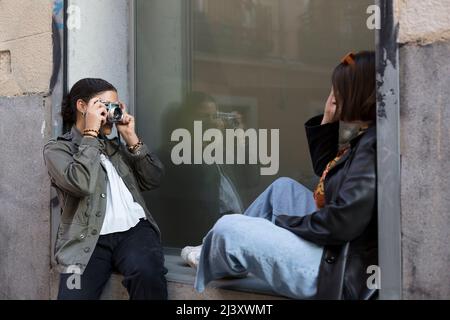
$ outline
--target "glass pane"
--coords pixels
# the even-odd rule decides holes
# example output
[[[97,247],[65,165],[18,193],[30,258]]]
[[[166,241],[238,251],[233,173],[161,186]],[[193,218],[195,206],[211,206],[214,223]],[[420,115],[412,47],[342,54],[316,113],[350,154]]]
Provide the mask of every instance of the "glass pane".
[[[164,245],[178,247],[200,243],[205,234],[223,214],[240,213],[277,177],[288,176],[311,188],[318,182],[312,171],[303,125],[307,119],[322,112],[331,87],[331,71],[347,52],[374,48],[374,33],[366,28],[367,8],[374,2],[367,0],[192,0],[137,0],[137,82],[136,110],[138,132],[163,161],[166,167],[166,177],[161,188],[145,195],[150,209],[162,229]],[[226,137],[226,129],[250,129],[251,139],[234,140],[234,148],[226,148],[226,143],[233,140]],[[275,146],[271,142],[271,129],[279,129],[278,167]],[[263,164],[258,142],[268,147],[270,164]],[[210,155],[215,157],[216,163],[209,164],[202,152],[194,157],[195,150],[207,151],[217,147]],[[218,129],[210,132],[215,137],[215,146],[201,138],[207,129]],[[173,151],[180,148],[180,140],[190,146],[190,157],[186,148],[174,158]],[[173,132],[190,137],[192,141],[171,139]],[[261,168],[272,167],[277,174],[263,176]],[[237,164],[238,151],[244,151],[245,164]],[[256,129],[267,129],[267,144],[263,136]],[[223,138],[224,152],[220,150],[219,132]],[[257,157],[257,163],[250,162],[251,156]],[[184,164],[177,164],[181,157],[185,159]],[[226,163],[227,155],[235,161]],[[188,157],[193,164],[186,164]]]

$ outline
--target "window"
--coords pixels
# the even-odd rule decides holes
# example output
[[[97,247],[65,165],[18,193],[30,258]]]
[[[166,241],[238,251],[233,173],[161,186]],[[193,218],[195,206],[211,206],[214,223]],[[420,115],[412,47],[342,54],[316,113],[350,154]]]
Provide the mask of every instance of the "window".
[[[145,194],[146,200],[162,231],[164,245],[168,247],[180,247],[200,244],[205,234],[223,214],[242,212],[273,180],[280,176],[291,177],[311,188],[318,182],[312,171],[303,125],[307,119],[322,112],[331,84],[331,72],[342,56],[348,52],[374,48],[374,33],[366,28],[366,9],[374,1],[328,0],[136,0],[136,111],[138,132],[165,164],[166,176],[163,185],[158,190]],[[251,139],[247,139],[242,143],[246,164],[208,164],[202,159],[201,164],[175,164],[172,152],[180,141],[171,141],[172,133],[183,127],[191,136],[192,151],[197,138],[195,133],[200,131],[200,147],[206,148],[208,144],[201,137],[207,129],[268,129],[270,142],[271,129],[279,129],[279,170],[273,175],[261,175],[262,163],[250,163]],[[275,162],[274,145],[269,142],[268,154]],[[202,122],[202,129],[196,132],[194,122]]]

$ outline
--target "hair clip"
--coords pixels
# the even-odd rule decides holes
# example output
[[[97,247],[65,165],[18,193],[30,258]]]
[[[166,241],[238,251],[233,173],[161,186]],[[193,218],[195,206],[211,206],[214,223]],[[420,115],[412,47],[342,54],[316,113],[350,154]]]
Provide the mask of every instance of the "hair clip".
[[[354,66],[355,64],[355,54],[351,52],[347,54],[341,61],[343,64],[348,65]]]

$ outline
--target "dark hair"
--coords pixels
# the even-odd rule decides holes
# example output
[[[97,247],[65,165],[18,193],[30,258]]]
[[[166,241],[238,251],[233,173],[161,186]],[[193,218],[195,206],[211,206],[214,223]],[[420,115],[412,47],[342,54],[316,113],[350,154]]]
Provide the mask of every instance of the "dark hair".
[[[61,112],[63,119],[65,127],[71,127],[76,121],[77,110],[76,105],[77,101],[80,99],[87,103],[94,97],[99,94],[106,91],[113,91],[117,92],[117,89],[113,85],[106,81],[102,79],[90,78],[86,78],[80,80],[73,85],[70,91],[64,98],[62,104]]]
[[[353,55],[355,64],[350,64],[343,62],[336,67],[332,76],[332,82],[338,108],[340,109],[340,120],[345,122],[362,121],[376,121],[376,85],[375,62],[375,53],[372,51],[362,51]]]
[[[184,104],[185,109],[189,111],[195,111],[203,105],[203,104],[208,103],[212,103],[217,104],[214,98],[211,96],[205,93],[196,91],[193,91],[186,96]]]

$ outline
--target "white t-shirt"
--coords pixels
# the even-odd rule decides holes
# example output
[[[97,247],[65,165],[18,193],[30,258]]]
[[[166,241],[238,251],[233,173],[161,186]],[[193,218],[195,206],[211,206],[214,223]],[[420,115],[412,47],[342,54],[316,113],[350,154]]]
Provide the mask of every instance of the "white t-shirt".
[[[141,206],[134,201],[133,197],[115,168],[108,158],[103,154],[101,154],[101,161],[105,168],[108,176],[107,189],[107,201],[105,217],[100,234],[104,235],[113,233],[126,231],[134,227],[138,224],[140,219],[146,217],[145,212]]]

